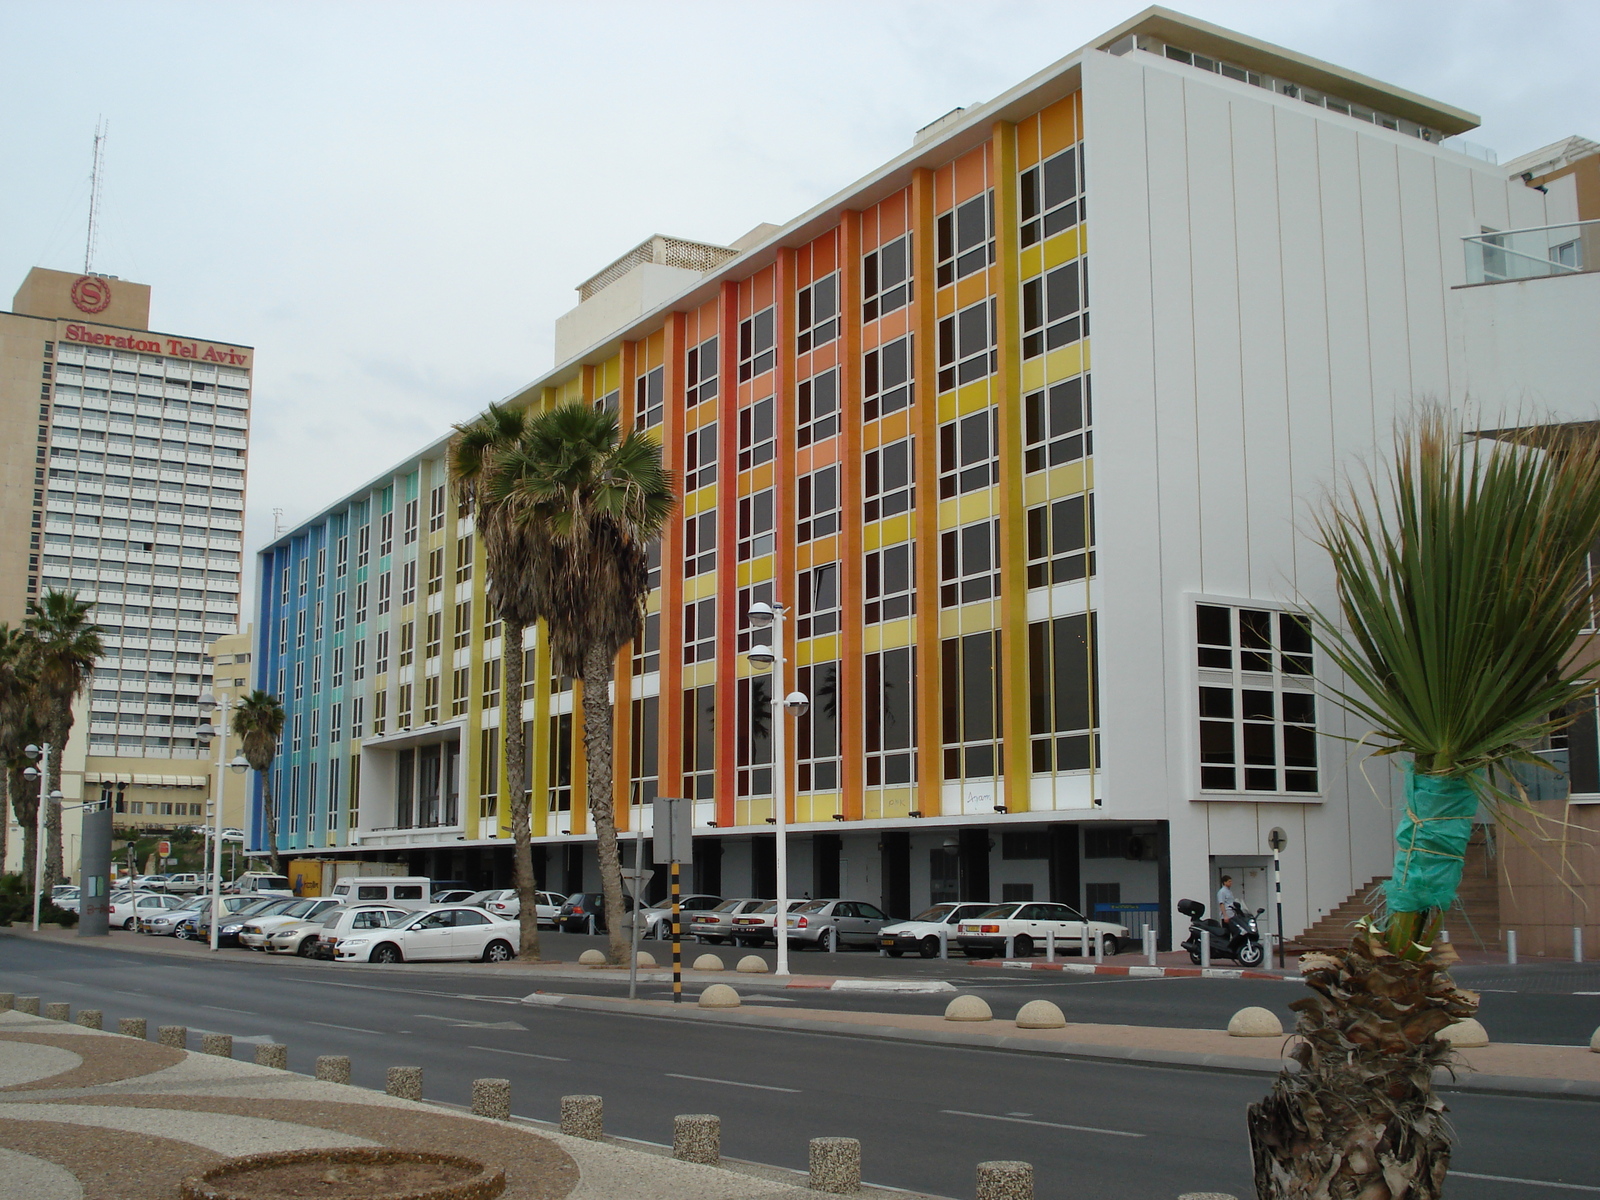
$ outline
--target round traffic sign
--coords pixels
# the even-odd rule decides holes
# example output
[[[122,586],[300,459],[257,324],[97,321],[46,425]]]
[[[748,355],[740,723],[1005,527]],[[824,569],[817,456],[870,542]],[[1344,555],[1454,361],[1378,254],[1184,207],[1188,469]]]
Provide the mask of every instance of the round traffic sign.
[[[1285,831],[1279,827],[1274,827],[1269,833],[1268,842],[1271,849],[1276,852],[1280,852],[1288,845],[1288,837]]]

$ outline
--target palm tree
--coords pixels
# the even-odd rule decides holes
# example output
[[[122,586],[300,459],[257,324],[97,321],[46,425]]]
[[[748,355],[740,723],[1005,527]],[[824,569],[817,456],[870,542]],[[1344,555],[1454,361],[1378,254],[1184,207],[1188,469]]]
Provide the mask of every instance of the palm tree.
[[[89,619],[93,603],[80,601],[75,593],[51,590],[29,605],[29,614],[24,623],[35,678],[34,693],[42,736],[52,746],[48,780],[40,781],[44,796],[59,789],[62,761],[73,724],[73,705],[88,683],[95,662],[104,652],[100,629]],[[44,877],[51,884],[63,879],[60,810],[56,803],[47,803],[45,821],[46,843]]]
[[[626,952],[622,890],[613,798],[613,724],[609,688],[616,655],[637,635],[644,616],[650,546],[658,538],[676,502],[672,473],[663,466],[660,444],[640,429],[621,434],[615,414],[573,401],[528,420],[520,441],[505,457],[493,486],[529,551],[523,565],[530,612],[546,624],[553,671],[581,678],[589,810],[595,828],[612,963],[624,962]]]
[[[277,821],[270,769],[277,755],[285,723],[285,711],[279,698],[259,688],[241,699],[233,711],[232,733],[241,739],[241,752],[249,764],[257,773],[261,783],[263,813],[265,818],[271,869],[274,874],[281,874],[277,837]]]
[[[1546,766],[1533,750],[1571,719],[1560,715],[1594,690],[1573,658],[1596,598],[1586,556],[1600,531],[1600,449],[1562,427],[1506,432],[1499,441],[1474,440],[1446,415],[1428,411],[1412,429],[1400,429],[1390,470],[1334,495],[1317,527],[1335,568],[1338,612],[1310,612],[1319,645],[1349,681],[1332,698],[1374,731],[1364,741],[1403,760],[1405,802],[1384,916],[1361,925],[1349,949],[1303,955],[1300,969],[1313,994],[1297,1001],[1300,1073],[1283,1075],[1249,1115],[1257,1194],[1264,1200],[1359,1197],[1434,1200],[1441,1195],[1451,1153],[1443,1106],[1432,1094],[1432,1071],[1450,1057],[1437,1032],[1476,1011],[1477,995],[1457,988],[1446,970],[1454,956],[1432,947],[1441,919],[1456,897],[1475,813],[1480,805],[1515,829],[1529,805],[1509,771],[1512,764]]]
[[[486,413],[472,422],[457,426],[450,452],[450,472],[459,497],[471,509],[486,571],[486,599],[503,624],[503,700],[501,725],[514,847],[514,879],[519,898],[520,957],[537,961],[541,956],[536,907],[538,886],[533,867],[531,841],[531,798],[526,783],[526,738],[521,716],[524,631],[538,621],[527,590],[527,567],[532,550],[525,532],[513,518],[514,508],[504,476],[505,464],[520,445],[530,421],[525,411],[491,403]],[[494,787],[497,781],[485,781],[485,786]]]
[[[25,631],[0,622],[0,790],[0,864],[6,860],[8,831],[7,804],[14,811],[24,837],[23,874],[31,890],[38,787],[28,783],[22,773],[29,764],[23,753],[24,747],[41,739],[33,711],[33,674],[29,640]]]

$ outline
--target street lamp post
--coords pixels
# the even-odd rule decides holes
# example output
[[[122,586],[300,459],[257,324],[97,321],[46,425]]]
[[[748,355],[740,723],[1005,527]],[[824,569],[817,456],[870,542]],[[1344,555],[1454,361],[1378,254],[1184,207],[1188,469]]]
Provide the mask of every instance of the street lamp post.
[[[776,973],[781,976],[789,975],[789,949],[787,935],[788,894],[787,875],[787,831],[786,712],[802,715],[809,707],[808,698],[801,692],[784,693],[783,623],[786,606],[778,603],[768,604],[759,601],[749,605],[748,620],[753,629],[772,629],[773,646],[754,645],[746,656],[756,667],[771,666],[773,683],[771,703],[774,709],[772,741],[776,884],[777,896],[774,917],[774,933],[777,951]]]
[[[34,933],[39,931],[46,846],[46,804],[60,801],[63,797],[59,790],[46,791],[49,778],[49,765],[52,747],[49,743],[39,746],[29,744],[23,752],[29,760],[39,760],[41,766],[24,768],[24,777],[39,780],[39,800],[36,808],[35,851],[32,926]]]
[[[242,755],[236,755],[232,762],[225,764],[227,716],[231,706],[227,697],[220,703],[209,690],[199,697],[198,706],[203,716],[210,720],[214,711],[217,715],[217,725],[208,724],[197,727],[196,738],[207,748],[214,738],[218,746],[214,774],[213,820],[211,826],[211,868],[209,946],[212,951],[219,950],[220,904],[221,889],[225,766],[242,775],[249,767]]]

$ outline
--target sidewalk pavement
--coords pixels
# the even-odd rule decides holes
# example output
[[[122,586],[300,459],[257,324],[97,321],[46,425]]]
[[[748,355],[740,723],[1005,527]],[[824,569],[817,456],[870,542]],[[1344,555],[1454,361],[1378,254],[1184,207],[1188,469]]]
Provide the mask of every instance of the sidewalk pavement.
[[[0,1171],[5,1193],[37,1200],[124,1200],[132,1196],[177,1196],[182,1179],[237,1155],[320,1148],[389,1147],[459,1154],[506,1170],[506,1200],[794,1200],[813,1195],[798,1172],[724,1160],[720,1167],[690,1163],[623,1139],[588,1140],[562,1135],[544,1122],[488,1120],[449,1106],[404,1100],[345,1084],[321,1082],[291,1072],[189,1051],[13,1011],[0,1013]],[[865,1186],[866,1196],[906,1198],[914,1193]]]

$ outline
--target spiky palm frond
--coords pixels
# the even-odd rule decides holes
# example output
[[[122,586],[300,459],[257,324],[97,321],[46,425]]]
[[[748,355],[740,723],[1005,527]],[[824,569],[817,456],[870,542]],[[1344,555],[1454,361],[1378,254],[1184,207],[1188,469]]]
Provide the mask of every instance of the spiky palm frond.
[[[104,653],[101,631],[91,618],[93,603],[79,600],[76,593],[51,590],[30,604],[23,628],[29,640],[35,680],[33,688],[43,734],[56,751],[51,757],[46,794],[59,790],[62,761],[74,722],[73,705],[89,683],[95,661]],[[46,804],[46,832],[45,873],[51,883],[63,877],[60,807],[55,801]]]
[[[271,767],[278,753],[286,720],[285,709],[277,696],[260,689],[256,689],[239,699],[232,716],[231,727],[233,734],[240,738],[242,755],[259,776],[263,813],[268,841],[268,851],[273,873],[280,872],[275,801],[272,785]]]

